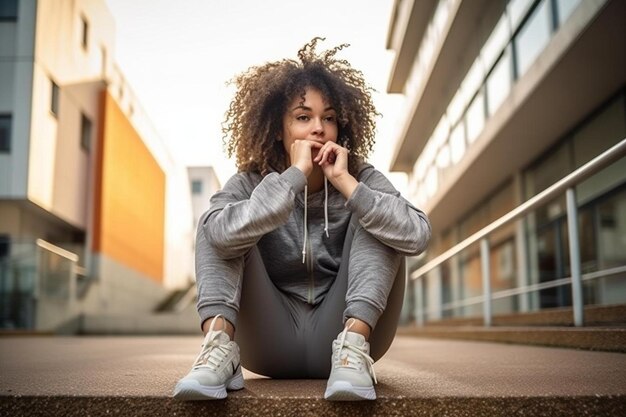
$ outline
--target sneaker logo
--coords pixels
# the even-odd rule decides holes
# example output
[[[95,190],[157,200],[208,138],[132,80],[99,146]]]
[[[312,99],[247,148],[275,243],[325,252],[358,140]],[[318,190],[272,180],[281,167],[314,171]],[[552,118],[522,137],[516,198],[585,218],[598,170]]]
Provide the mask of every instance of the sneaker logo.
[[[240,364],[239,364],[236,366],[235,367],[234,362],[231,362],[232,371],[233,375],[234,375],[239,368],[240,366]]]

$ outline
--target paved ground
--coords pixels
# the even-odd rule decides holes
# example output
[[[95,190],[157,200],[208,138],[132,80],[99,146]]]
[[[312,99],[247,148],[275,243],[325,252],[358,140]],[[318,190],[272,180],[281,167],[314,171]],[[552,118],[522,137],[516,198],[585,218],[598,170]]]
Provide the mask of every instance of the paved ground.
[[[245,390],[229,394],[229,400],[210,409],[216,412],[243,416],[243,407],[253,407],[255,414],[275,415],[281,409],[286,416],[302,407],[309,414],[341,415],[346,410],[353,415],[360,415],[367,409],[366,415],[418,415],[422,412],[439,410],[445,413],[471,415],[473,411],[484,413],[495,407],[495,414],[525,411],[537,415],[538,410],[552,410],[547,415],[567,414],[573,410],[626,416],[626,354],[491,343],[426,339],[398,336],[389,352],[375,367],[379,381],[377,391],[379,399],[376,404],[329,408],[322,399],[325,386],[324,380],[269,380],[247,372]],[[39,409],[43,414],[52,407],[70,413],[89,410],[131,412],[135,414],[153,407],[169,414],[194,414],[198,405],[187,406],[172,400],[170,396],[176,380],[187,372],[200,347],[201,337],[2,337],[0,341],[0,415],[36,415]]]

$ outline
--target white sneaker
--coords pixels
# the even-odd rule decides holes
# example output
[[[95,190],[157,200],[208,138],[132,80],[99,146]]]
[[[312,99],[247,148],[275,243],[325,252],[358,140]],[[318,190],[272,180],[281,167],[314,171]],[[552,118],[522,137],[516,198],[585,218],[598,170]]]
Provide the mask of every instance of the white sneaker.
[[[369,345],[361,334],[347,331],[352,327],[347,325],[343,332],[338,335],[337,339],[333,341],[332,366],[324,397],[326,400],[337,401],[376,400],[376,395],[373,382],[377,382],[373,366],[374,361],[369,355]]]
[[[240,354],[238,345],[222,330],[217,331],[213,330],[215,324],[220,315],[218,315],[212,321],[208,332],[202,344],[202,349],[189,373],[176,384],[174,391],[174,398],[182,400],[205,400],[226,398],[227,394],[226,390],[239,390],[245,386],[240,364]]]

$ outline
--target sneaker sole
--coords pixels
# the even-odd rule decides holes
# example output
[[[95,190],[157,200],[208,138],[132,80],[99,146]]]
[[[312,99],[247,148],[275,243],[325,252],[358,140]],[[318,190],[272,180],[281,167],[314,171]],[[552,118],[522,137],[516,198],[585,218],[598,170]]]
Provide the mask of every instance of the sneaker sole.
[[[223,399],[227,397],[227,390],[239,390],[244,388],[244,380],[240,368],[237,373],[225,384],[217,386],[209,386],[201,385],[197,380],[182,380],[178,382],[174,390],[173,397],[178,400],[189,401]]]
[[[343,381],[337,381],[327,388],[324,395],[324,399],[331,401],[351,401],[374,400],[376,399],[376,395],[374,387],[354,387],[349,382]]]

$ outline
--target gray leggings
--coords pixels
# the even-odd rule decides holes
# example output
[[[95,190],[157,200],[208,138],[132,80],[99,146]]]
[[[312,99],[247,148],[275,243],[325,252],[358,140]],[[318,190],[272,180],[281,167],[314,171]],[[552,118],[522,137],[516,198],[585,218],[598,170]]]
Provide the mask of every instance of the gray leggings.
[[[328,378],[331,367],[331,343],[342,329],[343,314],[346,307],[345,300],[348,282],[348,263],[354,228],[349,227],[345,239],[340,268],[336,278],[322,302],[316,305],[311,305],[279,291],[269,277],[258,249],[254,247],[246,256],[235,339],[240,346],[242,366],[255,373],[275,378]],[[388,349],[395,335],[402,306],[405,287],[405,262],[403,258],[387,300],[387,305],[370,337],[370,354],[375,361],[381,358]]]

